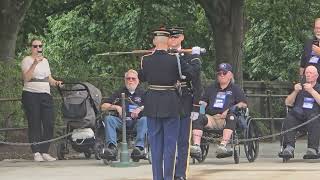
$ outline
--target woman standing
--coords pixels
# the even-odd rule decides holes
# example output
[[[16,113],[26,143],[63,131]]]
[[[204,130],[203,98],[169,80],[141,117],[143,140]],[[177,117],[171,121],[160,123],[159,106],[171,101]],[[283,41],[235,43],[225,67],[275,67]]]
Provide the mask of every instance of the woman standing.
[[[30,143],[37,142],[45,141],[53,138],[54,117],[53,102],[52,97],[50,94],[50,85],[55,86],[59,86],[62,82],[56,80],[52,78],[48,60],[42,55],[43,47],[41,40],[37,39],[33,39],[31,42],[31,55],[27,56],[23,59],[21,64],[22,72],[24,83],[22,95],[22,103],[27,117],[28,123],[28,134]],[[50,143],[31,145],[32,152],[34,153],[34,160],[38,162],[45,161],[53,161],[57,160],[48,154]]]

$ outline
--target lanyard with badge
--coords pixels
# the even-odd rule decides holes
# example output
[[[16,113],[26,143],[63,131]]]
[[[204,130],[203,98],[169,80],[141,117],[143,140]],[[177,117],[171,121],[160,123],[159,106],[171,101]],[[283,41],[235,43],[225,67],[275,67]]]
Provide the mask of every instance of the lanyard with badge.
[[[314,98],[304,97],[303,106],[303,108],[310,109],[314,108],[313,107],[313,103],[314,105],[315,99]]]
[[[223,108],[226,101],[226,92],[218,92],[215,99],[213,106],[214,108],[218,108],[222,109]]]
[[[320,57],[316,55],[314,51],[311,52],[311,57],[309,61],[309,63],[318,64]]]

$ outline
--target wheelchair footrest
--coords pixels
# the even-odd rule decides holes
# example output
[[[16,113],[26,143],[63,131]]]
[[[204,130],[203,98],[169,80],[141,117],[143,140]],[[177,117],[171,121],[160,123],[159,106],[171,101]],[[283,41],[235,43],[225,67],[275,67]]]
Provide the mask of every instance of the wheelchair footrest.
[[[320,154],[314,155],[307,154],[303,156],[303,159],[319,159],[320,158]]]
[[[226,153],[217,154],[216,157],[219,158],[224,158],[231,157],[233,155],[233,151],[230,151]]]

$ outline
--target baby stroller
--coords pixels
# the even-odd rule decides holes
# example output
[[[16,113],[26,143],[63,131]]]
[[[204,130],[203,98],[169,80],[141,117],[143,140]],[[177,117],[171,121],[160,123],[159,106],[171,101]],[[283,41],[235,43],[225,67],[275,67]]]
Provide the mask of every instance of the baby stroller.
[[[69,145],[76,151],[84,154],[86,158],[90,158],[91,154],[95,153],[94,148],[96,139],[95,134],[95,129],[97,118],[99,111],[98,111],[102,98],[101,91],[90,83],[85,82],[83,83],[64,83],[62,87],[58,87],[58,90],[62,98],[62,105],[61,109],[63,118],[66,124],[65,134],[71,133],[71,135],[63,139],[58,143],[57,148],[57,156],[59,160],[65,159],[65,154],[69,154]]]

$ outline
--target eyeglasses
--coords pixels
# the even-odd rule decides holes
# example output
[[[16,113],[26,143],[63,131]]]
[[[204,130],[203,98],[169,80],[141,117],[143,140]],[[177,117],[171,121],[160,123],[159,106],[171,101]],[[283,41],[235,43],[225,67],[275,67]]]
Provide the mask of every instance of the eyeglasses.
[[[223,75],[224,76],[229,72],[227,71],[221,71],[217,73],[218,76],[222,76]]]
[[[44,46],[42,45],[32,45],[33,48],[42,48]]]
[[[138,78],[132,77],[126,77],[126,80],[131,81],[129,80],[134,81]]]

